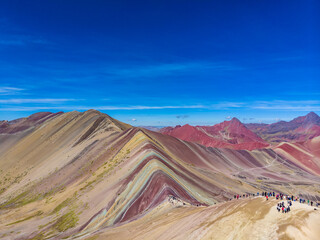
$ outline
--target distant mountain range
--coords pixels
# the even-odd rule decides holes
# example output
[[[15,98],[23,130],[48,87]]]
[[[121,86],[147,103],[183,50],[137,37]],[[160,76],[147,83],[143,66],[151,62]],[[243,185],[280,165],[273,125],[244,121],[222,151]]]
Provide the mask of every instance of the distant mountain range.
[[[236,118],[211,126],[192,126],[188,124],[182,126],[178,125],[174,127],[163,127],[141,126],[142,128],[168,135],[187,141],[197,143],[209,147],[251,150],[264,148],[272,145],[276,145],[282,142],[304,142],[317,136],[320,136],[320,118],[315,112],[311,112],[306,115],[298,117],[290,121],[280,121],[272,124],[254,123],[243,124]],[[63,112],[52,113],[50,112],[40,112],[30,115],[29,117],[16,119],[11,121],[0,121],[0,134],[13,134],[18,132],[25,131],[40,124],[45,121],[63,114]]]
[[[228,148],[235,149],[245,149],[250,150],[267,147],[269,144],[256,134],[250,130],[236,118],[231,119],[233,120],[223,122],[212,126],[191,126],[187,124],[183,126],[179,125],[173,128],[171,127],[167,127],[160,130],[162,134],[173,136],[183,140],[198,143],[208,147]]]
[[[289,142],[300,142],[308,140],[320,135],[320,118],[315,112],[310,112],[305,116],[301,116],[294,119],[288,122],[284,121],[280,121],[276,123],[270,124],[246,124],[246,127],[254,132],[265,140],[270,143]]]
[[[315,112],[311,112],[305,116],[298,117],[289,122],[283,121],[271,124],[261,124],[255,123],[243,124],[236,118],[211,126],[192,126],[187,124],[182,126],[178,125],[175,127],[165,127],[160,130],[161,134],[169,135],[186,141],[198,143],[208,147],[212,147],[250,150],[263,148],[267,147],[271,144],[277,144],[281,142],[302,142],[320,135],[320,118]]]

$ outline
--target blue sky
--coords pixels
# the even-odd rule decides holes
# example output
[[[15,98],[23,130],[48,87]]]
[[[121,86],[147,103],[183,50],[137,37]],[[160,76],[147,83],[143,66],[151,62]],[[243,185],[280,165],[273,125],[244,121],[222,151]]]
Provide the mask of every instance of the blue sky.
[[[12,0],[0,2],[0,119],[12,119],[25,116],[40,111],[83,111],[93,108],[106,113],[122,121],[135,125],[156,125],[163,126],[189,123],[209,125],[217,123],[234,116],[245,122],[274,122],[280,119],[288,120],[311,111],[320,112],[320,6],[319,1],[278,1],[272,4],[268,1],[121,1],[85,1],[81,0],[19,1]]]

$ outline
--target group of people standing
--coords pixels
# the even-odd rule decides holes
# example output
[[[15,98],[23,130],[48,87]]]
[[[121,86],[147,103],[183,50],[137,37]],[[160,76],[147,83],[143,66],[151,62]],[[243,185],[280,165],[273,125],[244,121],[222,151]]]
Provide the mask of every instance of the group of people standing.
[[[288,204],[289,205],[285,206],[284,202],[278,203],[277,205],[277,209],[279,213],[282,209],[282,213],[286,213],[290,211],[290,206],[292,206],[292,202],[289,200],[288,199]]]

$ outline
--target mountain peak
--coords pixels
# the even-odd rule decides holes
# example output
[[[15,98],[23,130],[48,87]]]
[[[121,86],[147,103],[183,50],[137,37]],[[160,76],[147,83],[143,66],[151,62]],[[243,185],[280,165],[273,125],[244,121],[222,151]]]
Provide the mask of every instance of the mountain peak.
[[[307,117],[311,118],[309,117],[314,118],[319,118],[319,116],[314,112],[310,112],[305,116]]]
[[[243,125],[240,120],[235,117],[233,117],[230,121],[226,121],[227,125],[233,126],[237,126],[237,127],[241,125]]]
[[[235,117],[233,117],[230,121],[230,122],[241,123],[240,120]]]
[[[314,124],[319,125],[320,123],[320,118],[316,113],[312,112],[308,113],[305,117],[303,124]]]

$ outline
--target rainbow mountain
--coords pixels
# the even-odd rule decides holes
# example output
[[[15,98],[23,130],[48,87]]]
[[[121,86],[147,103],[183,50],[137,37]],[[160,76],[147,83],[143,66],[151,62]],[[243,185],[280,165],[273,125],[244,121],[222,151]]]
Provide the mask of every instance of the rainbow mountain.
[[[320,160],[318,150],[320,146],[319,136],[302,145],[288,143],[250,151],[207,147],[196,143],[188,142],[142,128],[133,127],[94,110],[90,110],[82,113],[76,111],[65,113],[39,113],[17,121],[1,123],[0,146],[0,239],[169,239],[195,239],[195,236],[210,237],[210,229],[211,215],[225,217],[234,214],[235,218],[246,209],[261,204],[262,199],[243,199],[236,203],[230,200],[237,194],[251,194],[263,191],[272,191],[309,198],[315,201],[320,200]],[[167,229],[178,224],[183,229],[183,223],[190,227],[179,235]],[[205,231],[202,223],[191,227],[190,219],[197,216],[205,222]],[[306,220],[311,209],[300,209]],[[266,214],[273,206],[269,203],[263,208]],[[278,234],[286,234],[285,229]],[[319,215],[311,217],[318,220]],[[222,209],[223,205],[229,210]]]

